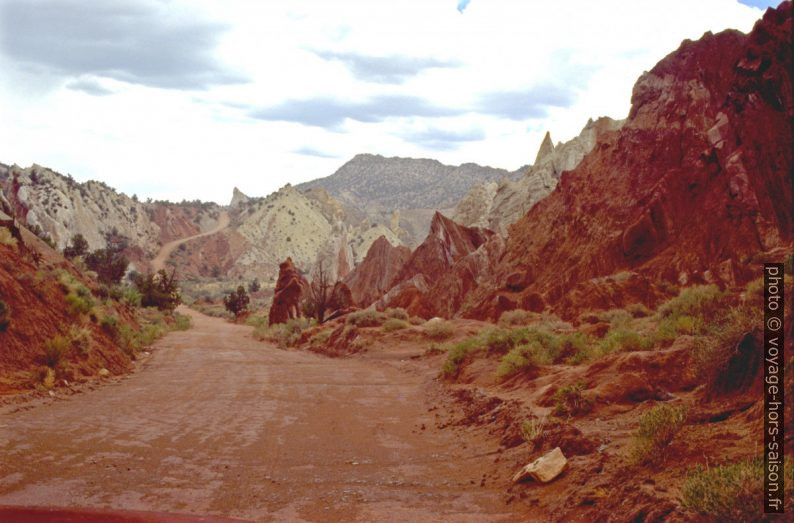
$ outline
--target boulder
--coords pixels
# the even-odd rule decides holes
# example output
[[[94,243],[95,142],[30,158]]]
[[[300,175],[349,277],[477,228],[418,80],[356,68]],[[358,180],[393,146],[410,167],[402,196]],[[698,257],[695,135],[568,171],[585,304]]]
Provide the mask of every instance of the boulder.
[[[542,483],[547,483],[553,480],[561,474],[565,469],[567,465],[567,460],[560,448],[556,447],[544,455],[527,465],[515,474],[512,482],[517,483],[523,481],[529,478]]]

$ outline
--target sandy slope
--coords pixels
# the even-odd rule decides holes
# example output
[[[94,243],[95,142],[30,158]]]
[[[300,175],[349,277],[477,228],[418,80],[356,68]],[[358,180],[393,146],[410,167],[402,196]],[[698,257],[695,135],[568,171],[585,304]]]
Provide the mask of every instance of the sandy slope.
[[[171,241],[162,246],[156,257],[151,262],[153,273],[164,268],[166,262],[174,250],[180,245],[188,242],[194,239],[212,235],[225,229],[229,226],[230,220],[228,213],[225,210],[220,213],[217,226],[211,230],[195,235]]]
[[[497,521],[517,519],[503,503],[503,486],[479,484],[494,459],[493,446],[465,439],[459,432],[437,429],[427,401],[435,386],[431,371],[397,354],[382,353],[376,358],[332,359],[305,352],[286,351],[252,340],[249,327],[238,326],[185,309],[195,324],[190,331],[173,333],[157,343],[143,370],[95,390],[45,404],[0,409],[0,505],[80,507],[188,513],[279,521]]]

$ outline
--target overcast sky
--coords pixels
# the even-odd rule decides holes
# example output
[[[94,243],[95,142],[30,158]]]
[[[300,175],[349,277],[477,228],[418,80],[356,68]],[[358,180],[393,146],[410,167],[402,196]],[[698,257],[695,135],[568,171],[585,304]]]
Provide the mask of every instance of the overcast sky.
[[[568,0],[561,2],[522,0],[281,1],[81,0],[0,0],[0,162],[27,165],[36,162],[80,180],[99,179],[131,195],[177,200],[197,198],[227,203],[235,185],[250,195],[265,195],[282,186],[328,175],[357,153],[434,158],[449,164],[471,162],[512,169],[531,162],[547,129],[555,142],[576,136],[590,116],[626,117],[635,78],[687,39],[733,27],[748,32],[766,6],[779,3],[760,0]]]

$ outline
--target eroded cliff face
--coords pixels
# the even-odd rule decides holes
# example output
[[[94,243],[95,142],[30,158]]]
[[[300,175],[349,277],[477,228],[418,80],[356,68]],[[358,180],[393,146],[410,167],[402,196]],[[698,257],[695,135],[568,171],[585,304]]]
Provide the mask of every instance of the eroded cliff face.
[[[118,192],[101,182],[90,181],[81,183],[36,164],[26,169],[15,166],[8,167],[0,165],[0,185],[16,217],[32,228],[40,228],[60,250],[78,233],[85,237],[91,249],[105,247],[104,233],[114,229],[128,238],[138,248],[145,258],[155,254],[162,243],[210,229],[217,223],[219,208],[216,204],[174,204],[166,202],[142,202]]]
[[[792,197],[792,120],[794,113],[792,94],[791,2],[765,14],[748,36],[733,30],[714,35],[707,32],[698,42],[687,41],[638,80],[633,91],[631,113],[622,128],[601,133],[593,149],[576,168],[563,174],[555,190],[509,229],[505,252],[488,277],[467,297],[461,309],[466,316],[496,318],[503,311],[538,297],[568,318],[587,308],[607,308],[633,301],[654,302],[658,296],[657,282],[664,281],[683,285],[701,281],[732,285],[760,276],[747,265],[751,257],[760,252],[782,252],[791,248],[794,205]]]
[[[411,254],[410,249],[404,246],[395,246],[384,236],[380,236],[370,247],[364,259],[344,280],[350,289],[353,301],[358,307],[368,307],[376,301],[391,288],[391,283],[408,260]]]
[[[567,142],[554,146],[549,133],[545,136],[536,156],[535,162],[524,170],[523,175],[517,179],[504,178],[498,182],[489,182],[474,186],[457,205],[451,218],[466,226],[486,227],[504,235],[507,231],[507,227],[523,216],[539,201],[550,193],[556,186],[562,173],[575,168],[594,146],[599,136],[620,128],[625,121],[602,117],[595,121],[590,119],[578,136]]]

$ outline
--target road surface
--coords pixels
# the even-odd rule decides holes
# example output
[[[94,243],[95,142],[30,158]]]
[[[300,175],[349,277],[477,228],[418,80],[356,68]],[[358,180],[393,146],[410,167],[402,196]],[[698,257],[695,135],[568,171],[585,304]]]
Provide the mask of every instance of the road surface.
[[[251,329],[187,310],[195,326],[189,331],[172,333],[158,342],[141,370],[90,391],[42,404],[0,407],[0,505],[71,507],[206,515],[269,521],[513,521],[503,500],[505,485],[479,486],[487,464],[494,462],[493,445],[468,441],[456,431],[437,429],[427,403],[428,391],[437,386],[431,380],[433,370],[382,352],[379,356],[333,359],[301,351],[285,351],[252,339]]]
[[[180,245],[201,237],[209,236],[223,230],[229,226],[230,220],[228,213],[225,211],[221,211],[219,217],[217,226],[211,230],[191,236],[174,240],[163,245],[155,258],[151,261],[153,273],[165,268],[165,263],[176,248]]]

